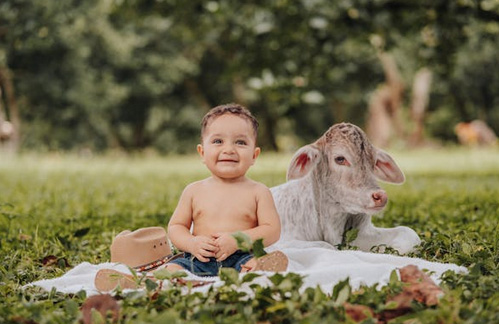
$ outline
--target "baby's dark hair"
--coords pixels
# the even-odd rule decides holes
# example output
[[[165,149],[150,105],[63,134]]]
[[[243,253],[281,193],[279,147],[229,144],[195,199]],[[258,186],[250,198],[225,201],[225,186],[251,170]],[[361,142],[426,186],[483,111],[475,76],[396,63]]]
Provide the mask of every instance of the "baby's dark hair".
[[[213,108],[204,116],[201,122],[201,140],[209,122],[213,119],[220,116],[228,113],[236,115],[240,117],[249,121],[253,127],[255,139],[257,138],[257,135],[259,124],[255,117],[251,113],[248,109],[241,105],[233,103],[228,104],[220,105]]]

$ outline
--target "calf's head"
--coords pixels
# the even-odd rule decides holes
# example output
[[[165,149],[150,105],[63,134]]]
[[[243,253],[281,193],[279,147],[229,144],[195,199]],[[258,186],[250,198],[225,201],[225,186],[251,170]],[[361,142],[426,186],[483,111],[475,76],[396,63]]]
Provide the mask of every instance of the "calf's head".
[[[310,174],[312,178],[314,189],[323,203],[335,204],[338,209],[348,213],[359,214],[359,213],[372,214],[384,208],[387,202],[386,192],[379,187],[376,180],[399,184],[405,181],[404,175],[389,154],[373,146],[363,131],[357,126],[347,123],[335,124],[320,138],[315,142],[299,149],[293,157],[288,169],[287,178],[289,180],[301,178]]]

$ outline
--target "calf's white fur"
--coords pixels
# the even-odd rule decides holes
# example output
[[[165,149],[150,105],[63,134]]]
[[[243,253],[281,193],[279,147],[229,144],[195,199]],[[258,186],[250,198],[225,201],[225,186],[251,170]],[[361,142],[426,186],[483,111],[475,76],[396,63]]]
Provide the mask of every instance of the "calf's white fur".
[[[342,244],[344,232],[354,228],[358,229],[358,236],[351,244],[365,251],[369,251],[374,246],[390,246],[405,255],[421,242],[415,231],[408,227],[400,226],[393,228],[376,228],[370,218],[385,207],[387,200],[387,195],[378,185],[376,180],[399,184],[405,181],[404,175],[389,154],[373,146],[359,127],[351,124],[343,123],[334,125],[320,138],[315,142],[299,149],[293,157],[288,169],[287,176],[288,182],[271,189],[282,224],[281,241],[291,240],[324,241],[334,245]]]

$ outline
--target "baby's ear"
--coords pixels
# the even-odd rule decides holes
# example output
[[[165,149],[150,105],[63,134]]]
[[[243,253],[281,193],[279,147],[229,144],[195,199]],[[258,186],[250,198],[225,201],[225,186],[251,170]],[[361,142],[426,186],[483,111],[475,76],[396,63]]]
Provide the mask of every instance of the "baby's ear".
[[[261,152],[261,151],[260,147],[256,147],[254,151],[253,158],[253,162],[257,159]]]
[[[202,145],[200,144],[197,145],[197,150],[198,154],[202,157],[204,157],[204,149]]]

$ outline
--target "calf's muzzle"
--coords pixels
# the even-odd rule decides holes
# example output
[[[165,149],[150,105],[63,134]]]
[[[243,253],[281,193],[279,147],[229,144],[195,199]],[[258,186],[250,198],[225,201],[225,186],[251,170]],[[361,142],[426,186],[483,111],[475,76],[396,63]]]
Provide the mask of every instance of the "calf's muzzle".
[[[374,206],[380,208],[385,206],[387,202],[388,198],[386,192],[383,190],[378,190],[372,194],[372,198],[374,203]]]

